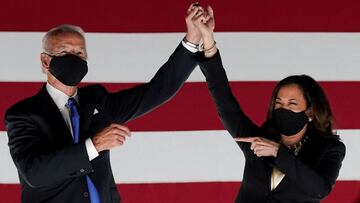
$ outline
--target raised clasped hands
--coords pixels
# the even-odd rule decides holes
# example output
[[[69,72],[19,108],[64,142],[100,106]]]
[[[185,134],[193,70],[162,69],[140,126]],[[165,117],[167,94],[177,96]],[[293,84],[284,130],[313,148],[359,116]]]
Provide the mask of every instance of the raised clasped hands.
[[[217,51],[216,45],[213,34],[215,26],[214,13],[213,9],[209,5],[206,10],[197,3],[192,3],[187,11],[187,15],[185,19],[187,27],[186,39],[190,42],[194,44],[199,44],[201,39],[203,43],[203,50],[206,57],[210,57],[214,55]]]
[[[234,138],[235,141],[240,142],[244,142],[251,143],[251,145],[250,147],[256,156],[261,157],[265,156],[266,157],[270,156],[277,157],[277,155],[280,144],[276,142],[272,141],[262,137],[237,137],[239,138]]]

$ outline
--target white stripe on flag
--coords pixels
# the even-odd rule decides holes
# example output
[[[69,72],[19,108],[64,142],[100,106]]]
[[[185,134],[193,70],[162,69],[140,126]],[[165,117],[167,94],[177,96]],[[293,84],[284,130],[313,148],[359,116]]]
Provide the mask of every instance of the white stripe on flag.
[[[233,33],[216,33],[217,44],[220,49],[225,66],[230,80],[235,81],[267,81],[279,80],[291,74],[309,74],[317,80],[328,81],[339,81],[360,80],[360,71],[358,67],[360,63],[360,33],[274,33],[268,32],[264,33],[258,32],[251,33],[235,32]],[[144,82],[149,81],[157,70],[167,59],[184,35],[184,33],[131,34],[87,33],[87,39],[89,58],[89,73],[85,78],[85,82]],[[45,81],[45,76],[41,73],[39,57],[41,50],[41,39],[44,33],[40,32],[0,32],[0,54],[2,58],[0,62],[0,81]],[[204,81],[204,77],[198,69],[190,77],[189,81]]]
[[[226,131],[221,130],[219,131],[193,131],[163,132],[134,132],[129,140],[127,140],[124,146],[111,151],[111,160],[113,172],[117,183],[144,183],[181,182],[236,181],[241,181],[243,172],[244,160],[242,153],[231,137]],[[340,173],[339,180],[360,180],[360,162],[357,160],[360,153],[360,130],[340,130],[338,131],[347,148],[346,151],[346,156]],[[7,147],[0,147],[0,160],[2,172],[0,175],[0,183],[18,183],[18,177]],[[7,135],[3,130],[0,134],[0,146],[7,146]]]

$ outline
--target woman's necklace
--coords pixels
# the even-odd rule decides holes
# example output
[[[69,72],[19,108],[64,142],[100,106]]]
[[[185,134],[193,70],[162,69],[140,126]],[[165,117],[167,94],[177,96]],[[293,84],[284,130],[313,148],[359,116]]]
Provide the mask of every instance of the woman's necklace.
[[[308,137],[309,136],[304,136],[299,142],[292,145],[287,145],[288,148],[292,151],[293,151],[294,155],[297,156],[302,148],[305,142],[307,141]]]

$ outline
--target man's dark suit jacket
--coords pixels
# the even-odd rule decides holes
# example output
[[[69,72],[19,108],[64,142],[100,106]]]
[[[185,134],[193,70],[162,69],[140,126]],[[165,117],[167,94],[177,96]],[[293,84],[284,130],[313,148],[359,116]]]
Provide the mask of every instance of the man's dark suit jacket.
[[[243,152],[246,160],[242,184],[235,202],[248,203],[283,202],[290,203],[313,203],[318,202],[328,194],[329,194],[338,176],[342,161],[345,155],[345,147],[343,143],[339,141],[338,136],[330,135],[325,135],[318,131],[309,123],[306,134],[308,138],[297,156],[285,146],[281,144],[276,158],[266,157],[257,157],[250,148],[250,143],[237,143]],[[203,73],[206,77],[208,87],[217,107],[219,115],[225,127],[233,137],[249,137],[260,136],[274,140],[279,141],[279,136],[270,135],[264,130],[252,122],[244,113],[231,91],[225,71],[223,68],[219,52],[214,57],[199,64]],[[278,186],[271,192],[271,174],[274,166],[286,175]]]
[[[6,127],[8,132],[10,153],[18,170],[22,191],[22,203],[47,202],[70,203],[89,203],[89,197],[85,175],[90,176],[96,187],[103,203],[121,202],[113,176],[110,164],[109,151],[102,151],[95,160],[89,161],[84,141],[105,127],[114,122],[122,124],[152,110],[166,101],[173,96],[185,81],[196,66],[195,54],[188,51],[180,44],[165,64],[161,67],[152,80],[148,83],[114,93],[108,93],[105,88],[100,85],[93,85],[79,88],[78,93],[80,120],[80,137],[79,144],[74,144],[72,136],[61,114],[44,86],[37,95],[24,100],[11,107],[7,112],[5,117]],[[99,113],[93,115],[96,108]]]

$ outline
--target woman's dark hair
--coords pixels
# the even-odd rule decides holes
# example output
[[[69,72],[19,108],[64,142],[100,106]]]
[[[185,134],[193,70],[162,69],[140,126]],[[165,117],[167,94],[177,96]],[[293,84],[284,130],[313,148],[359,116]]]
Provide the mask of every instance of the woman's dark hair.
[[[263,127],[271,127],[272,119],[273,115],[273,111],[275,107],[276,100],[279,90],[283,87],[292,84],[298,85],[302,91],[305,99],[307,103],[307,108],[312,107],[312,125],[315,129],[323,134],[333,134],[333,124],[334,120],[332,112],[327,98],[323,90],[320,86],[314,79],[307,75],[294,75],[285,78],[279,82],[273,90],[268,110],[267,117]]]

